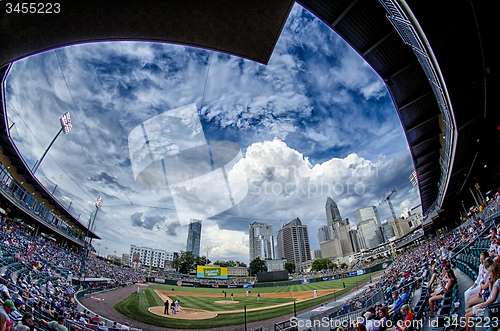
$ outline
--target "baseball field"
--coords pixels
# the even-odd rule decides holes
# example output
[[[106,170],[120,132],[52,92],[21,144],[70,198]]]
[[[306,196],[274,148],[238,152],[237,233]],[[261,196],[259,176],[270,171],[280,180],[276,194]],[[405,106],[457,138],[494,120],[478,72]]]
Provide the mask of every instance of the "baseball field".
[[[244,324],[246,308],[246,322],[261,321],[293,313],[295,308],[297,312],[320,304],[324,302],[330,302],[357,286],[369,281],[369,274],[344,279],[297,285],[274,287],[226,289],[222,288],[198,288],[153,284],[141,287],[140,293],[134,293],[115,305],[115,309],[122,314],[137,321],[161,327],[184,329],[198,329],[213,328]],[[179,300],[179,310],[174,314],[170,309],[168,315],[164,313],[164,300],[173,301]],[[316,298],[313,296],[316,288]],[[347,286],[344,290],[343,283]],[[247,289],[252,292],[247,294]]]

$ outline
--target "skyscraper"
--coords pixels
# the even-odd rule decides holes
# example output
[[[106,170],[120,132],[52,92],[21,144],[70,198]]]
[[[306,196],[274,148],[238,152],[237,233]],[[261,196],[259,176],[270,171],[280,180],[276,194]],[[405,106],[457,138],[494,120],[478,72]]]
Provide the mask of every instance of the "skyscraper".
[[[311,259],[310,247],[308,235],[307,225],[303,225],[298,217],[297,218],[283,226],[279,231],[277,237],[277,241],[278,259],[286,258],[287,262],[292,262],[296,264],[312,260]]]
[[[328,226],[326,225],[322,225],[318,230],[318,239],[319,243],[325,242],[331,240],[330,231]]]
[[[320,241],[320,245],[322,252],[322,256],[328,258],[338,258],[348,256],[357,250],[356,234],[350,233],[351,227],[348,219],[342,220],[338,206],[331,197],[327,197],[325,208],[327,219],[328,236],[324,235],[324,226],[318,230],[318,238]],[[323,236],[329,240],[321,240],[319,236]]]
[[[195,256],[199,256],[200,251],[201,231],[202,220],[198,220],[192,219],[191,218],[188,230],[188,235],[187,240],[186,251],[192,251]]]
[[[334,201],[331,197],[328,197],[325,205],[327,220],[328,224],[335,220],[340,220],[342,219],[338,207]]]
[[[253,261],[256,257],[260,257],[262,260],[271,259],[271,260],[275,259],[274,244],[273,229],[272,225],[268,225],[264,223],[255,222],[249,225],[249,253],[250,261]]]
[[[395,236],[392,223],[394,222],[394,218],[395,217],[391,216],[385,220],[386,221],[381,223],[382,227],[382,231],[384,242],[390,241],[389,240],[389,239]]]
[[[357,237],[360,249],[370,249],[375,247],[382,243],[383,243],[382,227],[378,212],[375,206],[370,206],[368,207],[362,208],[354,212],[356,222],[358,229],[357,233]]]
[[[330,240],[335,241],[336,250],[336,256],[330,256],[333,257],[345,256],[354,252],[354,246],[352,241],[356,237],[352,237],[349,233],[350,228],[348,219],[342,220],[339,209],[336,204],[331,197],[327,197],[325,206],[327,223],[330,234]]]
[[[411,231],[410,228],[408,221],[403,218],[397,218],[396,220],[392,219],[390,223],[392,227],[395,236],[399,238],[403,237]]]

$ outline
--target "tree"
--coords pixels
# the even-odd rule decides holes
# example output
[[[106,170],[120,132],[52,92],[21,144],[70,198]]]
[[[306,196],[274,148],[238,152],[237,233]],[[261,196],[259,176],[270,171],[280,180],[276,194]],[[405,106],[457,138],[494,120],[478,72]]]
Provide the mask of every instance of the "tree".
[[[211,262],[207,257],[203,255],[203,256],[199,257],[201,256],[196,257],[196,259],[195,264],[198,265],[204,266],[210,264]]]
[[[340,268],[344,269],[348,267],[349,266],[345,263],[342,263],[340,266]]]
[[[290,274],[296,273],[295,272],[296,267],[295,263],[290,262],[286,262],[284,265],[284,269]]]
[[[218,260],[213,263],[216,266],[223,267],[227,267],[228,265],[229,264],[225,261],[222,261]]]
[[[249,268],[249,272],[251,276],[255,276],[258,272],[267,272],[267,267],[265,261],[266,260],[261,260],[260,257],[256,257],[253,261],[250,262]]]
[[[230,261],[222,261],[218,260],[213,263],[213,264],[220,267],[237,267],[235,266],[242,267],[246,267],[248,266],[244,263],[239,261],[228,260]]]
[[[317,259],[313,261],[311,268],[314,271],[318,271],[330,269],[333,269],[335,265],[332,261],[327,258],[320,258],[322,259]]]
[[[187,274],[190,270],[194,268],[197,257],[194,256],[193,252],[189,251],[181,251],[178,258],[177,258],[173,261],[173,265],[178,269],[180,273]]]

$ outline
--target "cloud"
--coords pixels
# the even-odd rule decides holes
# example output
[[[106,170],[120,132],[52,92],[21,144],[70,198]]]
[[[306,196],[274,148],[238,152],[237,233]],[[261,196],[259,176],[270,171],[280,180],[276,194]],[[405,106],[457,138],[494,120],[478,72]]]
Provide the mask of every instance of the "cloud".
[[[246,242],[248,239],[248,234],[241,231],[228,230],[211,221],[206,221],[202,227],[202,247],[207,246],[211,246],[211,252],[208,254],[211,261],[220,260],[227,260],[231,259],[245,262],[248,260],[249,248]]]
[[[379,207],[381,217],[388,215],[384,205],[380,207],[378,202],[385,192],[396,186],[398,191],[393,197],[397,212],[400,212],[399,208],[400,200],[409,199],[413,202],[418,201],[418,192],[412,188],[410,183],[406,178],[413,168],[408,154],[388,160],[381,155],[375,163],[355,153],[350,154],[344,158],[333,158],[325,162],[313,165],[303,154],[291,148],[284,142],[278,139],[273,140],[255,143],[248,148],[245,158],[238,162],[229,173],[229,177],[247,176],[249,183],[249,194],[245,200],[235,208],[235,212],[243,211],[257,219],[275,219],[287,222],[296,217],[304,219],[306,224],[310,221],[321,221],[326,219],[324,205],[327,197],[331,196],[337,203],[343,216],[354,220],[352,213],[357,209],[372,205]],[[242,230],[249,225],[220,218],[217,222],[225,228]]]
[[[99,175],[91,177],[88,178],[89,181],[99,182],[104,185],[108,186],[116,191],[122,190],[130,192],[130,188],[122,185],[117,181],[115,177],[112,176],[105,172],[101,172]]]
[[[142,227],[143,223],[142,218],[142,213],[138,212],[131,214],[130,218],[132,221],[132,225],[138,227]]]
[[[143,213],[138,212],[134,213],[130,216],[130,218],[133,226],[143,228],[147,230],[159,229],[162,227],[165,222],[166,218],[165,216],[155,215],[147,215],[143,216]],[[175,229],[174,227],[174,231],[175,233]]]
[[[181,226],[180,222],[179,221],[175,221],[167,225],[165,233],[169,236],[173,236],[173,237],[177,236],[177,228]]]

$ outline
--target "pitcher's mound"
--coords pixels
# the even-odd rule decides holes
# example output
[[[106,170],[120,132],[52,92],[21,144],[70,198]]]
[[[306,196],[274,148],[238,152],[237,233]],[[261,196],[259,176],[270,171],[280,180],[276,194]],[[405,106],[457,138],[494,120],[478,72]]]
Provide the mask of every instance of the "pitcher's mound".
[[[220,301],[214,301],[214,303],[221,304],[237,304],[240,302],[238,301],[227,300],[224,300]]]

